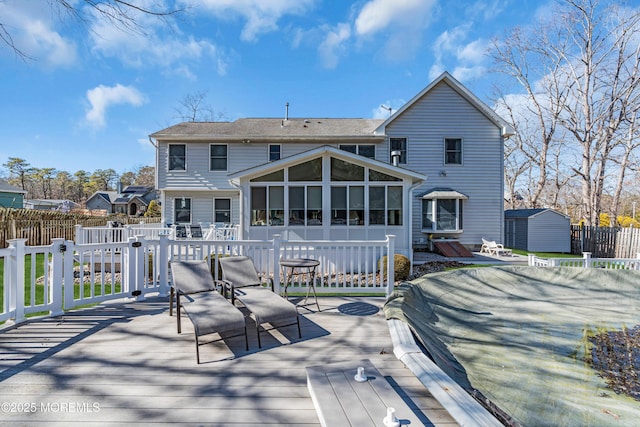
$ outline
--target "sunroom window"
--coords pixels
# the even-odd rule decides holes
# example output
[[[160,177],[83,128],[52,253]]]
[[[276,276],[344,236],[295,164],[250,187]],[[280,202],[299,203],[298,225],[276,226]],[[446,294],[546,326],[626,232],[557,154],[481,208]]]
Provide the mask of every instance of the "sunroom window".
[[[289,188],[289,225],[302,225],[315,226],[322,225],[322,186],[293,186]]]
[[[380,186],[373,186],[369,188],[369,225],[384,225],[393,226],[402,225],[402,186],[390,186],[386,187]]]
[[[357,226],[365,225],[364,216],[364,186],[335,186],[331,188],[331,224],[336,225],[343,225],[347,224]]]

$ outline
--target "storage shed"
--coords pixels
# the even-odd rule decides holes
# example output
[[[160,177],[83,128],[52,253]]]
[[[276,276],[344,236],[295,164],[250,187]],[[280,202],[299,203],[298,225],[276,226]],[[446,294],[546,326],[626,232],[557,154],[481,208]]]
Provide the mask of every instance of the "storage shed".
[[[506,210],[504,215],[505,223],[505,246],[532,252],[547,252],[570,253],[571,249],[571,238],[570,217],[554,210],[545,208],[539,209],[522,209]]]
[[[24,197],[27,192],[17,187],[2,181],[0,181],[0,207],[12,208],[17,209],[22,209],[24,206]]]

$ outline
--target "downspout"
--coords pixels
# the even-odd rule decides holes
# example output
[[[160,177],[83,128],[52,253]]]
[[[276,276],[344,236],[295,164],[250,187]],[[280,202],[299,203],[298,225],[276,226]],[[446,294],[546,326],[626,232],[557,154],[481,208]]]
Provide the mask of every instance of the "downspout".
[[[155,170],[154,185],[156,192],[159,188],[158,176],[159,160],[159,146],[156,140],[155,143],[152,138],[148,135],[148,140],[155,149]],[[160,190],[160,198],[161,220],[162,224],[167,225],[166,219],[165,212],[166,207],[165,200],[166,198],[164,190]]]
[[[424,183],[424,181],[422,182],[413,184],[410,188],[409,186],[408,194],[410,199],[409,205],[408,203],[409,209],[409,222],[410,226],[408,228],[408,238],[409,250],[410,270],[410,274],[413,274],[413,269],[414,265],[413,258],[414,253],[413,248],[413,211],[412,207],[413,201],[413,191],[418,187]]]
[[[244,195],[241,184],[239,182],[237,183],[230,179],[229,181],[230,185],[238,190],[239,196],[239,215],[240,221],[239,236],[238,240],[245,240],[244,235],[244,224],[245,220],[244,215],[245,204],[243,198],[244,200]]]

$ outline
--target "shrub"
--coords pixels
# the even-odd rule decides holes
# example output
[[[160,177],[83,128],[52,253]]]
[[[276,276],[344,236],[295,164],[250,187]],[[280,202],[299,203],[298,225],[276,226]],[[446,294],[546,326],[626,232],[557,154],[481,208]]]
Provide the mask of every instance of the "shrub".
[[[399,254],[394,254],[394,281],[400,281],[405,280],[409,277],[411,265],[410,266],[410,261],[406,256]],[[387,273],[387,256],[383,256],[380,261],[380,265],[379,272],[380,270],[385,277]]]

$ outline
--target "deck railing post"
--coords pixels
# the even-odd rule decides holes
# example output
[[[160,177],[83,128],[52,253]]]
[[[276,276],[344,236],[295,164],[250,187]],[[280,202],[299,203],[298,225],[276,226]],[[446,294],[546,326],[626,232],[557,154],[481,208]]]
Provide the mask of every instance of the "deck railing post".
[[[75,291],[74,268],[74,261],[75,245],[72,240],[65,241],[66,246],[66,250],[64,254],[63,290],[64,300],[64,308],[68,310],[74,306]],[[82,293],[84,278],[84,265],[81,261],[79,268],[79,285],[77,285]]]
[[[135,240],[134,236],[127,239],[126,253],[123,250],[122,257],[121,271],[122,283],[122,292],[129,295],[133,295],[132,292],[136,290],[136,270],[135,266],[136,258],[136,251],[134,249]]]
[[[584,268],[590,268],[592,267],[591,252],[585,252],[583,253],[584,263]]]
[[[168,251],[169,245],[169,234],[159,234],[159,252],[153,262],[159,267],[157,267],[159,275],[159,296],[164,297],[168,296],[168,292],[169,288],[168,283],[168,269],[169,255]]]
[[[145,296],[143,292],[145,276],[145,235],[137,235],[134,237],[135,243],[133,246],[133,250],[135,258],[135,268],[133,268],[135,273],[134,290],[132,294],[137,301],[145,301]],[[153,272],[149,272],[150,276],[152,276]]]
[[[527,256],[528,256],[528,266],[535,266],[536,264],[536,255],[534,254],[529,253]]]
[[[280,295],[281,292],[280,267],[279,263],[280,257],[281,247],[282,241],[280,233],[273,236],[273,254],[274,252],[273,261],[273,277],[275,288],[275,292]]]
[[[85,243],[84,241],[83,226],[80,224],[76,224],[75,227],[75,242],[79,244],[81,244]]]
[[[50,314],[52,316],[59,316],[63,314],[63,284],[64,262],[64,256],[66,249],[65,240],[62,238],[52,238],[52,259],[51,266],[52,270],[51,274],[50,293],[50,301],[51,305]]]
[[[9,269],[9,281],[5,285],[5,296],[9,302],[9,310],[12,314],[7,323],[19,323],[25,320],[24,294],[25,290],[25,246],[27,239],[22,238],[18,239],[11,239],[7,241],[13,253],[7,258],[10,262],[4,267]]]
[[[395,241],[396,235],[387,235],[387,289],[386,296],[389,297],[392,293],[394,289],[394,285],[395,273],[394,269]]]

